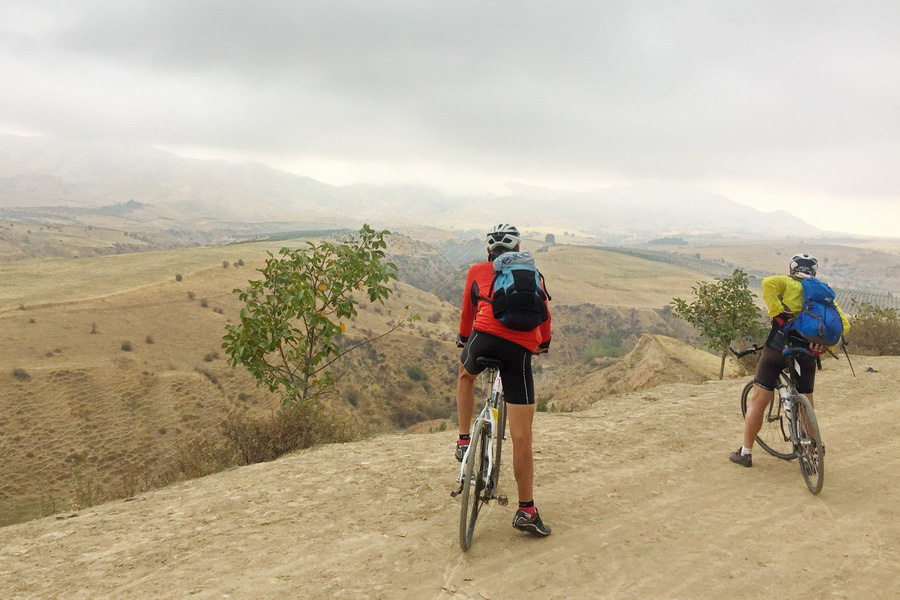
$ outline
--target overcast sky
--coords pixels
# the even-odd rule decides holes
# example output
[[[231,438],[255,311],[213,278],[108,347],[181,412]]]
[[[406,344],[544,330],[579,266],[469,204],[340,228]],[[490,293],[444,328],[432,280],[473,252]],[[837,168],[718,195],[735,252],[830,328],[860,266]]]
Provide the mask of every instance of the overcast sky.
[[[896,1],[673,0],[656,2],[363,0],[239,1],[235,0],[0,0],[0,131],[151,143],[189,156],[255,159],[333,184],[399,182],[425,183],[455,190],[495,190],[510,181],[576,190],[635,183],[687,183],[764,210],[787,209],[822,229],[900,236],[900,3]]]

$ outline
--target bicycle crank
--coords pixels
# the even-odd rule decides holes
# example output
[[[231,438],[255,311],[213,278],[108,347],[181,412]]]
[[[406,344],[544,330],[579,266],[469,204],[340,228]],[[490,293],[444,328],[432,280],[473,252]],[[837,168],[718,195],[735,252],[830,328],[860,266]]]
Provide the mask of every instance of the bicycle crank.
[[[505,495],[499,495],[495,498],[497,498],[498,505],[503,506],[507,506],[508,504],[508,497]]]

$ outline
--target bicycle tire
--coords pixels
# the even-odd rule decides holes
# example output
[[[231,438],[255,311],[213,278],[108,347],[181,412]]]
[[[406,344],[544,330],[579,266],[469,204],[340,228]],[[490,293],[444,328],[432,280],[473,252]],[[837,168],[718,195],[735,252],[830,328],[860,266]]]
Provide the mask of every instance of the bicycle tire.
[[[805,482],[810,492],[815,495],[821,491],[824,481],[824,450],[817,422],[812,404],[804,394],[798,394],[797,400],[794,411],[796,413],[794,425],[799,443],[798,451],[800,468]]]
[[[784,460],[793,460],[796,456],[789,433],[784,430],[788,426],[782,414],[780,394],[776,388],[772,400],[764,412],[762,426],[756,438],[756,443],[772,456]],[[746,418],[747,408],[750,402],[750,395],[754,386],[751,380],[743,389],[741,397],[741,406],[742,416]]]
[[[471,437],[470,448],[467,455],[464,470],[464,480],[461,494],[460,525],[460,545],[463,552],[467,551],[471,545],[474,529],[481,503],[481,495],[484,485],[481,470],[485,462],[484,429],[484,424],[483,420],[477,420]]]
[[[502,449],[502,442],[505,434],[507,415],[507,406],[505,401],[501,395],[499,401],[497,425],[497,430],[494,434],[493,442],[495,446],[495,454],[493,463],[492,484],[492,492],[496,495],[498,491]]]

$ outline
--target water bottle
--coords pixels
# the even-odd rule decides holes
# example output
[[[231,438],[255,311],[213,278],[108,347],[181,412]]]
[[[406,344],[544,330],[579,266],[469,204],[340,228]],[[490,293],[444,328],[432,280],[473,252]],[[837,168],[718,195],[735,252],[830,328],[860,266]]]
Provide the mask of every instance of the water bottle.
[[[790,420],[791,418],[791,407],[792,403],[789,394],[789,390],[786,388],[779,388],[779,392],[781,399],[783,409],[786,417]]]

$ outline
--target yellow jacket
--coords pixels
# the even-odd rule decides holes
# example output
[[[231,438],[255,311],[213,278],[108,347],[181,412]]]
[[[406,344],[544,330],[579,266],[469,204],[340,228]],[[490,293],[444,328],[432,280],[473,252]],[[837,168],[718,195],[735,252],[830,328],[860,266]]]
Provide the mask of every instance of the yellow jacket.
[[[803,300],[802,284],[799,280],[787,275],[773,275],[763,279],[761,284],[763,299],[767,306],[769,316],[774,317],[781,313],[785,312],[785,306],[796,315],[802,310]],[[835,306],[840,314],[844,329],[844,335],[850,330],[850,323],[836,301]]]

